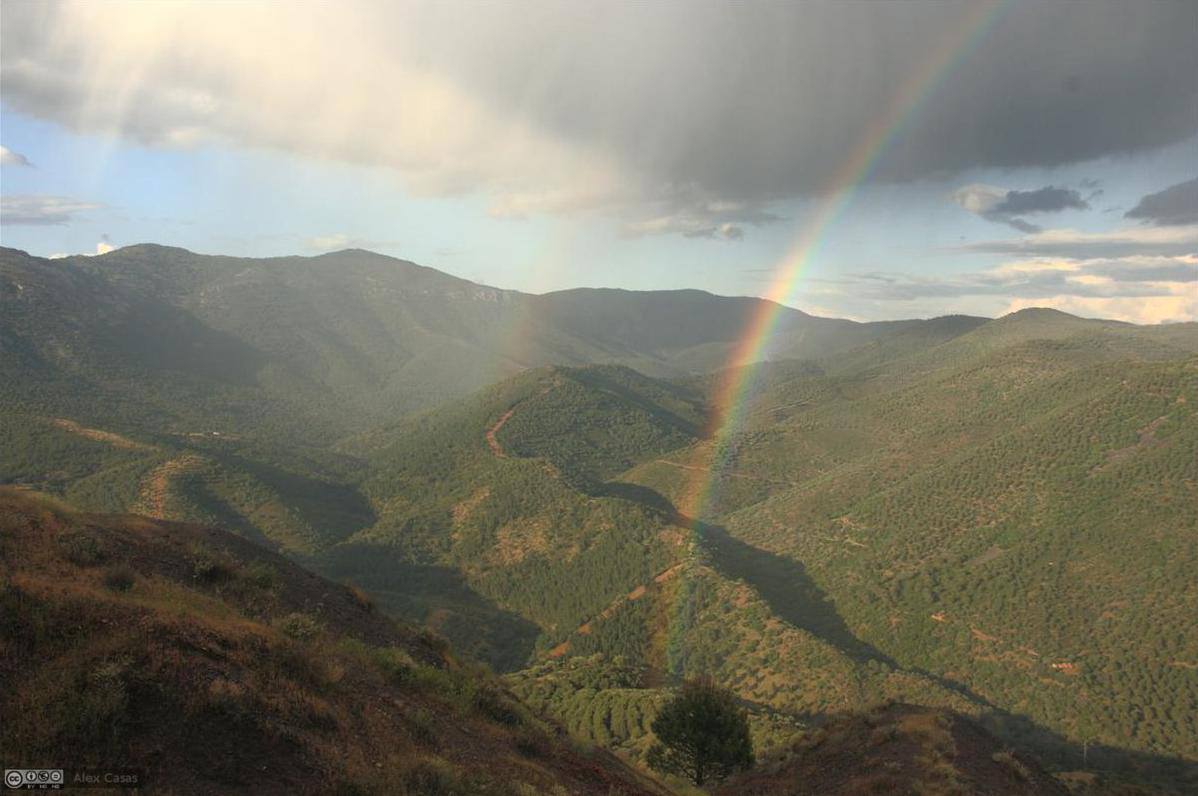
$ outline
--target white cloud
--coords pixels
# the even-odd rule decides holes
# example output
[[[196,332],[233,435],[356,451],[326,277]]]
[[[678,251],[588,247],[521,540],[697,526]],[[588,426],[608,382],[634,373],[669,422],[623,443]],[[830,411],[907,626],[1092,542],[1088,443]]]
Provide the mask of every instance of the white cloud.
[[[1065,295],[1028,299],[1015,299],[1008,304],[1002,315],[1029,307],[1048,307],[1084,317],[1109,319],[1139,324],[1152,324],[1198,320],[1198,294],[1191,290],[1187,293],[1138,298],[1119,298],[1085,297]]]
[[[24,155],[11,150],[7,146],[0,145],[0,165],[32,166],[29,160]]]
[[[1050,306],[1091,317],[1106,317],[1140,323],[1198,319],[1198,255],[1161,256],[1151,255],[1081,259],[1057,257],[1037,257],[1012,260],[986,270],[941,277],[929,277],[898,273],[865,273],[835,280],[812,280],[806,295],[826,306],[840,304],[846,308],[866,306],[870,311],[856,314],[877,317],[904,317],[965,311],[996,315],[1030,306]]]
[[[109,236],[105,233],[97,243],[94,252],[84,252],[74,255],[66,253],[58,252],[48,255],[47,260],[63,259],[72,256],[79,256],[90,257],[103,255],[118,249],[119,247],[113,244]]]
[[[978,215],[983,215],[989,212],[1007,197],[1008,189],[984,184],[970,184],[957,189],[950,197],[965,210]]]
[[[307,247],[314,250],[323,251],[330,251],[349,247],[349,236],[343,233],[329,234],[331,235],[318,236],[308,239],[306,242]]]
[[[312,251],[325,252],[354,248],[374,250],[380,250],[398,248],[399,241],[387,241],[367,239],[351,236],[345,233],[333,233],[309,238],[304,241],[305,247]]]

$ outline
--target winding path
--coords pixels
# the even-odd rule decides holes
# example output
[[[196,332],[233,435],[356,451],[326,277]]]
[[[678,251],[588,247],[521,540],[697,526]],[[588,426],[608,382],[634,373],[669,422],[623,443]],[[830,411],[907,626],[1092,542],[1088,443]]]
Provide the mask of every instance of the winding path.
[[[508,409],[493,425],[486,430],[485,437],[487,443],[493,455],[501,459],[507,457],[502,445],[498,440],[496,435],[503,426],[512,416],[518,404]]]

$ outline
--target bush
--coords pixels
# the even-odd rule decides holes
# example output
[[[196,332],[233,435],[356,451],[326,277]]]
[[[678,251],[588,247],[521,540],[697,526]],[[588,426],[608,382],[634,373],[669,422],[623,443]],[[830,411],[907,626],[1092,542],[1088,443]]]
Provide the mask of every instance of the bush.
[[[398,686],[404,686],[412,683],[415,678],[416,663],[406,651],[396,646],[378,649],[371,648],[371,653],[374,661],[391,683]]]
[[[494,688],[484,686],[477,691],[474,700],[474,706],[479,713],[494,722],[510,726],[516,726],[521,724],[523,719],[513,704]]]
[[[409,734],[416,743],[432,748],[436,748],[439,742],[435,719],[431,711],[425,708],[418,708],[409,715],[407,726]]]
[[[93,535],[85,531],[71,531],[57,535],[57,544],[63,556],[72,563],[85,567],[98,565],[104,561],[107,557],[98,539]]]
[[[136,582],[136,576],[133,570],[126,565],[118,565],[107,570],[104,576],[103,581],[105,587],[114,592],[125,592],[130,590]]]
[[[373,612],[376,606],[372,597],[364,590],[360,587],[352,583],[347,585],[347,587],[357,603],[368,612]]]
[[[225,559],[211,549],[200,547],[193,550],[191,558],[193,579],[202,583],[214,584],[226,581],[233,577],[234,569]]]
[[[244,570],[244,579],[254,586],[263,590],[272,590],[278,586],[281,580],[278,571],[265,561],[255,561]]]
[[[414,762],[401,772],[400,777],[403,793],[422,796],[454,796],[467,793],[459,775],[448,763],[439,759],[422,759]]]
[[[450,644],[445,638],[430,628],[425,627],[419,631],[418,639],[434,650],[443,655],[447,654],[450,649]]]
[[[546,739],[543,735],[530,729],[518,733],[515,739],[515,749],[521,756],[531,759],[537,759],[547,756],[549,749]]]
[[[317,620],[310,616],[302,613],[291,613],[275,621],[274,626],[282,633],[288,637],[300,641],[311,641],[320,635],[323,630],[322,626]]]
[[[992,760],[1005,766],[1011,769],[1016,776],[1022,780],[1029,780],[1031,777],[1031,772],[1025,764],[1016,757],[1012,751],[1005,750],[1001,752],[997,752],[992,755]]]

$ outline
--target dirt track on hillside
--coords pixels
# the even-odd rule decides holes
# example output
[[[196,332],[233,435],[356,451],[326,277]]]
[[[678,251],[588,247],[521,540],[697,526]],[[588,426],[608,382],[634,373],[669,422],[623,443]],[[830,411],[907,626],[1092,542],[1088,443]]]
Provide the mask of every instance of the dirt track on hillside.
[[[487,429],[485,433],[486,441],[493,455],[499,458],[507,458],[506,454],[496,436],[499,431],[515,412],[516,406],[513,406],[498,419],[497,422]]]

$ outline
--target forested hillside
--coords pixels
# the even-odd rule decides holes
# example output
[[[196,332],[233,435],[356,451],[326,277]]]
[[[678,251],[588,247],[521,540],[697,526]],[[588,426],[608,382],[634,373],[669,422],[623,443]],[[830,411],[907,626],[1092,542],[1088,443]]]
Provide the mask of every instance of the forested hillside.
[[[693,292],[572,291],[536,297],[488,288],[367,252],[263,261],[208,257],[148,246],[53,263],[5,249],[0,262],[0,481],[36,487],[90,511],[125,512],[221,527],[338,580],[358,584],[389,614],[436,629],[578,735],[640,762],[664,691],[686,677],[708,675],[742,699],[760,750],[782,754],[830,717],[891,700],[963,714],[1056,772],[1089,770],[1108,791],[1128,783],[1181,792],[1198,788],[1198,582],[1198,325],[1142,327],[1031,309],[991,321],[961,316],[888,324],[857,324],[786,314],[765,363],[745,373],[713,372],[758,304]],[[716,405],[728,379],[744,377],[735,413]],[[731,416],[733,426],[712,437],[711,418]]]
[[[1198,612],[1198,592],[1191,574],[1198,563],[1198,423],[1198,362],[1192,355],[1198,332],[1193,325],[1143,330],[1035,310],[1001,319],[932,349],[888,350],[883,358],[868,350],[812,368],[778,366],[760,377],[746,427],[721,443],[732,450],[717,483],[716,509],[701,531],[716,563],[766,597],[775,613],[800,627],[813,621],[810,612],[796,611],[805,593],[819,595],[828,621],[812,629],[854,654],[931,675],[983,707],[1030,718],[1030,723],[1004,721],[1008,738],[1037,746],[1059,765],[1078,765],[1061,739],[1092,745],[1088,762],[1114,768],[1168,770],[1192,784],[1198,739],[1198,684],[1192,676],[1198,645],[1190,617]],[[692,467],[712,460],[705,442],[634,469],[621,478],[671,498],[686,494]]]
[[[122,248],[97,257],[40,258],[0,247],[0,407],[68,417],[86,425],[182,432],[267,433],[322,444],[469,393],[527,368],[545,365],[626,364],[650,375],[680,375],[718,368],[762,299],[720,297],[698,291],[570,291],[537,296],[472,283],[413,263],[356,249],[312,257],[255,259],[200,255],[181,249],[146,244]],[[780,322],[778,355],[850,347],[888,332],[892,324],[863,324],[814,317],[786,308]]]

